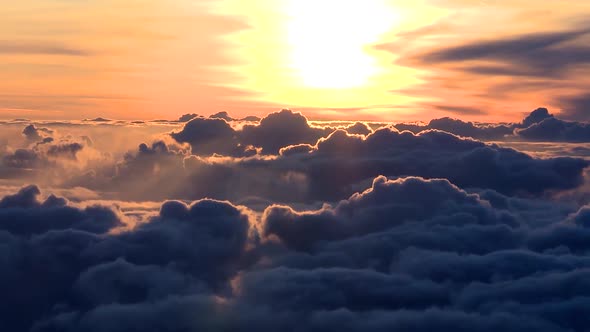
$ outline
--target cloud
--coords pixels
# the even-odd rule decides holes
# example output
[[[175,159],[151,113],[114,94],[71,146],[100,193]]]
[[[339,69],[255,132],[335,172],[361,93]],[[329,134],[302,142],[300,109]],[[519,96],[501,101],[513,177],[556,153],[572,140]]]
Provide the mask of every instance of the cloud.
[[[510,195],[541,195],[578,188],[583,182],[583,170],[588,166],[587,161],[574,158],[555,158],[537,159],[515,150],[460,137],[441,131],[429,130],[418,133],[400,132],[393,128],[381,128],[366,136],[349,134],[341,129],[318,141],[315,145],[299,144],[282,148],[279,155],[264,156],[256,153],[249,156],[231,157],[240,146],[234,143],[226,145],[229,156],[204,156],[190,155],[180,147],[160,141],[149,146],[142,144],[137,152],[127,154],[124,161],[118,164],[114,173],[108,169],[68,180],[68,185],[103,191],[114,191],[126,199],[159,200],[168,198],[183,199],[195,199],[209,197],[240,202],[252,199],[289,203],[293,202],[336,201],[347,197],[367,184],[376,176],[419,176],[427,178],[445,178],[463,188],[488,188]],[[198,140],[203,132],[193,125],[204,126],[210,121],[217,121],[228,134],[235,133],[224,120],[198,119],[177,135],[193,133]],[[208,152],[219,151],[220,143],[210,145],[193,145],[193,149],[212,148]]]
[[[394,127],[402,131],[408,130],[414,133],[418,133],[427,130],[434,129],[443,131],[460,136],[473,138],[483,140],[501,140],[513,134],[514,127],[510,125],[477,125],[471,122],[467,122],[457,119],[445,117],[446,118],[433,119],[426,125],[404,124],[396,124]]]
[[[0,175],[5,181],[18,179],[47,186],[68,188],[83,187],[97,192],[103,197],[110,199],[151,200],[176,199],[192,200],[207,197],[257,205],[257,209],[272,203],[308,203],[340,200],[363,188],[376,176],[419,176],[427,178],[446,178],[463,188],[490,188],[509,195],[550,195],[577,188],[584,182],[581,175],[586,162],[578,159],[558,157],[564,155],[585,157],[582,149],[552,147],[549,155],[535,150],[530,155],[445,133],[440,130],[487,140],[524,141],[528,138],[507,133],[516,129],[525,130],[523,123],[501,125],[474,123],[447,118],[433,120],[427,125],[396,124],[397,129],[412,130],[414,134],[389,128],[371,129],[366,123],[325,123],[323,127],[314,127],[301,114],[283,111],[268,116],[259,124],[229,123],[221,119],[196,118],[179,126],[178,122],[136,124],[121,123],[105,126],[75,122],[71,125],[34,123],[39,135],[45,133],[41,128],[53,131],[53,141],[39,141],[34,145],[20,135],[23,123],[6,123],[6,145],[0,149]],[[528,124],[550,117],[549,111],[536,111],[524,121]],[[286,146],[286,142],[308,142]],[[148,144],[136,144],[147,139]],[[92,139],[84,134],[100,139]]]
[[[561,117],[567,120],[583,121],[587,122],[590,121],[590,95],[582,94],[583,95],[565,97],[559,98],[558,102],[562,105],[562,110],[559,115]]]
[[[463,106],[445,105],[431,105],[436,109],[448,112],[455,114],[464,115],[485,115],[486,113],[480,109],[479,108],[467,107]]]
[[[305,211],[288,206],[270,206],[261,216],[225,201],[201,200],[188,204],[177,201],[164,201],[158,213],[129,228],[100,234],[72,228],[75,224],[56,223],[32,236],[10,229],[7,218],[0,218],[0,252],[2,311],[13,310],[15,315],[0,315],[0,324],[12,330],[54,331],[203,330],[339,330],[356,331],[401,329],[409,331],[430,331],[437,328],[471,331],[581,331],[588,328],[588,282],[590,259],[588,252],[588,207],[561,209],[555,202],[507,197],[492,191],[469,193],[444,180],[427,180],[416,177],[392,180],[378,176],[369,188],[334,205]],[[0,202],[0,211],[13,209],[41,211],[29,222],[39,230],[52,219],[51,208],[34,199],[40,194],[37,187],[28,187]],[[91,222],[99,224],[110,217],[105,214]],[[59,208],[71,207],[70,203],[60,200]],[[571,229],[566,237],[561,229]],[[580,316],[571,320],[572,311]]]
[[[475,124],[471,122],[466,122],[458,119],[446,118],[435,119],[430,121],[427,125],[399,123],[394,126],[400,130],[406,130],[416,133],[432,129],[440,130],[464,137],[470,137],[486,141],[519,140],[535,142],[590,142],[590,126],[585,123],[565,121],[557,118],[552,114],[550,114],[547,108],[538,108],[532,112],[519,123],[505,124]]]
[[[79,142],[63,141],[54,142],[53,138],[46,138],[39,142],[31,148],[27,149],[18,149],[11,153],[5,155],[2,160],[2,166],[13,168],[34,169],[47,169],[56,166],[63,161],[76,161],[78,155],[86,146]]]
[[[590,63],[590,48],[578,40],[590,33],[587,27],[569,31],[533,34],[497,40],[473,42],[474,43],[436,50],[425,54],[419,57],[419,61],[430,64],[439,63],[459,63],[466,64],[470,61],[494,61],[498,65],[482,67],[477,65],[470,65],[463,68],[467,71],[477,74],[490,75],[522,75],[542,77],[562,77],[569,70],[577,66]]]
[[[280,148],[293,144],[306,143],[313,143],[321,137],[327,136],[333,129],[327,128],[318,128],[310,126],[306,118],[299,113],[295,113],[289,110],[269,114],[257,124],[245,124],[241,130],[234,130],[227,121],[234,121],[225,111],[211,116],[209,119],[203,118],[195,118],[188,122],[181,131],[171,133],[172,138],[181,143],[187,143],[191,145],[193,154],[204,155],[219,154],[233,156],[251,155],[248,150],[253,151],[257,148],[261,148],[263,154],[277,154]]]
[[[34,142],[43,140],[46,138],[51,138],[47,136],[53,134],[53,131],[49,129],[45,128],[37,128],[34,124],[30,124],[23,129],[22,133],[28,141]]]
[[[552,115],[550,115],[546,109],[539,109],[540,113],[536,113],[540,116],[534,122],[530,120],[534,113],[522,123],[525,128],[517,129],[515,133],[522,138],[529,141],[562,142],[590,142],[590,124],[586,123],[564,121],[556,118]],[[525,126],[531,122],[530,126]]]
[[[312,192],[325,194],[339,192],[335,188],[343,189],[354,182],[380,175],[395,176],[406,176],[411,175],[432,178],[445,178],[462,187],[490,188],[505,193],[512,194],[520,192],[539,193],[549,189],[561,189],[579,186],[582,181],[582,171],[587,165],[586,161],[566,158],[544,159],[534,159],[527,155],[514,150],[461,138],[441,131],[425,131],[418,134],[407,132],[400,132],[390,128],[381,128],[365,138],[348,135],[345,131],[336,131],[327,138],[319,140],[311,152],[291,155],[293,165],[306,164],[307,173],[312,185]],[[290,153],[288,148],[284,152]]]
[[[178,120],[178,122],[187,122],[195,118],[199,117],[199,115],[194,113],[188,113],[190,114],[185,114],[181,116]]]
[[[556,30],[546,26],[543,32],[527,33],[507,31],[500,37],[479,38],[449,43],[449,36],[460,33],[466,28],[459,23],[461,19],[452,15],[444,19],[451,24],[451,30],[443,26],[442,30],[433,32],[427,29],[423,32],[418,31],[422,38],[401,35],[399,40],[378,47],[399,56],[396,64],[416,68],[426,72],[427,82],[396,92],[432,101],[419,103],[434,112],[443,111],[466,116],[512,118],[520,112],[518,108],[534,106],[533,100],[557,107],[567,107],[573,115],[569,117],[564,113],[563,118],[571,120],[586,120],[581,113],[575,114],[577,106],[569,105],[563,96],[577,93],[583,95],[588,83],[586,79],[588,66],[590,62],[589,32],[588,25],[574,22],[572,26]],[[461,101],[449,105],[447,101]],[[498,102],[510,99],[510,103]],[[426,40],[434,43],[421,43]]]
[[[180,143],[189,143],[193,154],[202,155],[210,155],[216,153],[226,155],[232,155],[239,150],[238,141],[234,130],[225,120],[216,118],[212,119],[200,118],[194,118],[187,123],[181,131],[171,133],[171,137]]]
[[[87,119],[83,120],[86,121],[91,122],[104,123],[112,122],[113,120],[101,117],[96,117],[98,118]]]
[[[224,111],[220,112],[219,112],[210,116],[209,118],[213,119],[217,118],[218,119],[222,119],[227,121],[229,121],[227,122],[236,120],[230,116],[229,116],[228,112]]]
[[[340,202],[334,209],[330,208],[313,213],[307,213],[299,214],[287,207],[271,207],[265,211],[264,235],[277,235],[286,245],[298,249],[308,249],[323,241],[333,241],[378,232],[393,226],[413,221],[418,221],[435,217],[452,216],[458,213],[470,213],[478,216],[482,223],[512,224],[516,223],[508,215],[491,215],[475,195],[469,195],[451,184],[446,180],[435,180],[425,181],[420,178],[407,178],[396,181],[389,181],[384,177],[377,177],[370,189],[360,194],[355,194],[347,200]],[[395,217],[383,219],[382,215]],[[324,238],[315,238],[319,236]]]
[[[144,304],[177,294],[223,292],[230,277],[234,275],[242,262],[250,239],[251,218],[230,203],[207,200],[195,202],[189,206],[181,202],[171,201],[163,203],[159,213],[131,229],[112,232],[122,223],[118,213],[106,206],[95,206],[82,209],[72,207],[66,200],[51,196],[43,202],[36,199],[40,190],[34,186],[24,188],[16,194],[4,198],[0,203],[0,242],[3,249],[0,253],[0,265],[5,272],[1,277],[4,300],[0,305],[3,312],[7,312],[9,307],[15,311],[15,315],[0,315],[0,325],[13,330],[25,330],[49,317],[62,313],[71,315],[113,304]]]
[[[2,162],[3,166],[11,168],[29,169],[36,168],[43,166],[44,162],[34,150],[24,149],[17,149],[13,153],[4,156]]]
[[[347,133],[357,135],[361,135],[365,136],[370,134],[374,131],[366,124],[361,122],[357,122],[355,123],[350,125],[344,129]]]
[[[526,128],[527,128],[538,123],[543,122],[542,121],[550,118],[554,118],[555,117],[551,114],[549,112],[546,108],[539,108],[529,114],[522,122],[521,126],[519,127]]]
[[[269,114],[261,120],[259,125],[246,125],[242,130],[241,136],[244,142],[256,146],[262,147],[262,152],[269,154],[277,154],[281,148],[292,144],[313,143],[322,137],[327,136],[332,130],[329,128],[325,129],[310,126],[306,118],[300,113],[295,113],[288,110],[282,110],[281,112]]]
[[[0,41],[0,54],[15,54],[19,55],[34,54],[51,55],[74,56],[90,56],[92,53],[86,50],[76,48],[65,45],[55,44],[41,41],[35,42],[24,42],[4,41]]]
[[[68,228],[82,230],[94,233],[102,233],[122,224],[116,212],[104,207],[94,206],[87,207],[83,210],[68,206],[68,202],[64,199],[51,195],[43,201],[39,200],[40,190],[35,185],[22,188],[17,194],[6,196],[0,200],[0,230],[23,236],[48,232],[53,229],[63,229]]]
[[[85,147],[81,143],[73,142],[74,143],[58,144],[49,146],[47,150],[47,155],[51,157],[62,157],[75,160],[77,153]]]

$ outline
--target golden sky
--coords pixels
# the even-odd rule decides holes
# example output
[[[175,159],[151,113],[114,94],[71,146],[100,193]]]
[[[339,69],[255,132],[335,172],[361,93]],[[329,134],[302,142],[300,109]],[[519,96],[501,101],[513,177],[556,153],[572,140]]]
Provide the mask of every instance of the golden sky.
[[[590,35],[585,19],[590,13],[590,2],[583,0],[546,1],[518,0],[209,0],[83,0],[21,0],[2,5],[0,12],[0,118],[75,119],[97,117],[124,119],[176,118],[183,113],[209,114],[227,110],[232,116],[261,115],[285,107],[299,110],[314,119],[405,120],[427,120],[435,117],[448,116],[480,121],[513,121],[538,106],[550,106],[554,111],[575,112],[568,109],[590,100],[587,96]]]

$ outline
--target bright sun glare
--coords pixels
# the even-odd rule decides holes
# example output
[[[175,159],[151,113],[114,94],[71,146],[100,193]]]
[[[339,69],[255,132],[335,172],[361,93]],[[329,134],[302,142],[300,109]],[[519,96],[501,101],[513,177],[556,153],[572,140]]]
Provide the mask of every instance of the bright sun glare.
[[[379,40],[380,35],[388,31],[394,23],[395,15],[391,7],[383,0],[350,1],[346,0],[290,0],[288,7],[289,19],[287,26],[287,37],[291,50],[291,60],[290,67],[305,86],[314,88],[335,89],[352,88],[366,85],[370,78],[379,72],[378,64],[374,56],[368,53],[368,47]]]

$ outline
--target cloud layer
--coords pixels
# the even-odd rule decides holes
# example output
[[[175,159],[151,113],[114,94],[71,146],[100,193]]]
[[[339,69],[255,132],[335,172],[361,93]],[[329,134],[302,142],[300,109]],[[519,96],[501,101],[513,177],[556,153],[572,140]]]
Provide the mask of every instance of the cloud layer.
[[[544,109],[536,110],[518,124],[480,124],[445,118],[433,120],[427,125],[344,123],[311,124],[303,115],[283,109],[258,121],[233,120],[227,113],[208,118],[190,114],[178,120],[132,123],[109,120],[57,123],[32,123],[26,119],[0,124],[8,130],[0,137],[2,162],[0,192],[0,289],[5,298],[0,303],[0,312],[15,312],[0,316],[0,327],[10,331],[163,331],[211,330],[234,331],[269,330],[303,331],[430,330],[585,331],[590,325],[587,316],[590,267],[589,214],[587,188],[588,162],[582,138],[575,146],[537,140],[565,141],[584,136],[579,132],[587,124],[560,120]],[[529,152],[504,147],[508,142]],[[555,123],[568,130],[555,132]],[[123,145],[109,143],[109,136]]]
[[[149,331],[285,329],[302,330],[374,330],[402,328],[413,331],[428,331],[434,328],[477,330],[539,331],[584,330],[590,323],[585,318],[569,319],[571,312],[585,313],[588,306],[586,279],[589,273],[587,207],[576,212],[570,207],[559,208],[550,202],[515,199],[489,191],[471,195],[447,181],[412,178],[393,180],[377,177],[369,189],[332,206],[313,211],[299,211],[287,206],[271,206],[260,215],[227,202],[200,200],[189,205],[176,201],[163,202],[158,213],[135,225],[128,224],[127,217],[113,207],[99,206],[82,210],[53,195],[41,202],[37,187],[28,187],[0,201],[0,214],[11,218],[0,218],[2,249],[3,311],[13,309],[19,314],[0,316],[0,325],[12,330],[57,331],[124,331],[141,329]],[[70,216],[67,222],[55,222],[55,215]],[[14,228],[14,224],[26,224],[25,229]]]

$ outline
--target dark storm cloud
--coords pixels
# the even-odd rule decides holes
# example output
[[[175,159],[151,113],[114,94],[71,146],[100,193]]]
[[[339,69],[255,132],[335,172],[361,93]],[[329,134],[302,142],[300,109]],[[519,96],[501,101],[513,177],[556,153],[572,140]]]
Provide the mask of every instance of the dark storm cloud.
[[[38,188],[29,187],[0,201],[0,210],[42,211],[29,221],[32,228],[44,230],[32,236],[11,229],[9,218],[0,217],[0,256],[2,301],[0,314],[0,325],[8,330],[60,331],[165,331],[210,330],[233,331],[269,330],[304,331],[385,331],[396,329],[407,331],[430,331],[438,329],[462,331],[585,331],[588,327],[590,257],[588,253],[588,209],[561,208],[551,201],[510,198],[494,192],[467,193],[445,180],[403,179],[391,180],[379,176],[370,188],[337,204],[310,211],[299,211],[288,206],[271,206],[259,217],[226,201],[200,200],[189,205],[176,201],[163,202],[158,214],[128,229],[103,234],[73,229],[73,224],[51,222],[52,208],[70,207],[67,201],[54,197],[48,207],[38,200]],[[112,216],[106,214],[88,223],[100,224]],[[571,228],[568,237],[556,229]],[[118,225],[103,223],[102,231]]]
[[[476,73],[487,75],[522,75],[544,77],[560,77],[575,66],[584,65],[590,63],[590,47],[582,41],[590,32],[589,28],[584,28],[570,31],[536,34],[507,38],[502,40],[482,41],[460,46],[437,50],[419,57],[419,61],[430,64],[439,63],[463,63],[467,61],[478,60],[495,61],[503,65],[499,67],[486,67],[468,66],[463,69]]]

